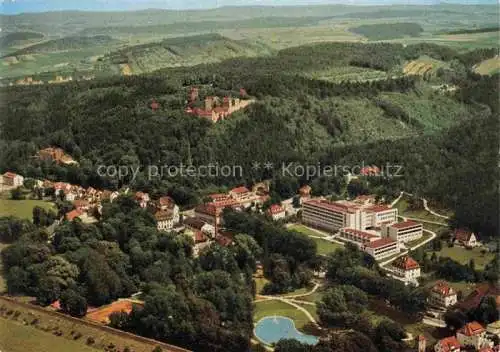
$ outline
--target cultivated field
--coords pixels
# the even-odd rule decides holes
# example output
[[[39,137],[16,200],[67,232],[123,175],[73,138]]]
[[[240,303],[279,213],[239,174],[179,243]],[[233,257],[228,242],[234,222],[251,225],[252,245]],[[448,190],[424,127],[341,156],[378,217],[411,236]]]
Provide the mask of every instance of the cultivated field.
[[[0,351],[13,352],[26,352],[30,351],[45,352],[95,352],[99,350],[83,344],[78,341],[74,341],[69,339],[55,337],[53,334],[39,330],[29,325],[25,325],[20,322],[8,319],[0,318]]]
[[[87,321],[82,319],[73,318],[66,315],[28,304],[15,301],[0,296],[0,322],[8,320],[8,324],[17,324],[24,329],[30,329],[48,336],[45,340],[52,340],[54,345],[60,345],[62,349],[69,343],[77,344],[75,349],[67,347],[66,351],[89,351],[94,349],[119,352],[123,351],[128,347],[130,351],[139,352],[151,352],[156,346],[160,346],[164,352],[182,352],[186,350],[141,337]],[[27,347],[23,351],[54,352],[49,345],[46,349],[41,346],[39,348],[31,349]],[[13,334],[10,338],[13,344],[22,345],[24,340]]]
[[[474,71],[479,74],[484,75],[491,75],[495,73],[499,73],[500,71],[500,57],[496,56],[495,58],[492,58],[484,61],[474,67]]]

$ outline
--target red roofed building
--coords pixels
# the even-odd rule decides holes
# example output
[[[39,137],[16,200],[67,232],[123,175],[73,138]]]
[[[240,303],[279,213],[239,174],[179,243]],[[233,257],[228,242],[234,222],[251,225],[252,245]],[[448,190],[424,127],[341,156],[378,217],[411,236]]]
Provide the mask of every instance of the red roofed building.
[[[445,338],[438,341],[434,347],[435,352],[460,352],[460,344],[456,337],[455,336],[451,336],[446,338]]]
[[[373,241],[380,239],[380,237],[372,233],[367,232],[350,228],[342,228],[339,232],[339,237],[343,240],[357,244],[358,246],[365,245]]]
[[[389,238],[382,238],[371,242],[364,246],[364,251],[373,257],[377,260],[394,255],[399,253],[399,247],[397,242]]]
[[[479,244],[476,237],[474,233],[470,231],[462,229],[458,229],[454,231],[454,236],[455,242],[465,247],[467,247],[471,248],[475,247]]]
[[[154,112],[159,109],[160,106],[158,102],[155,102],[157,101],[153,99],[153,100],[150,106],[153,112]]]
[[[220,233],[216,236],[215,240],[220,246],[225,247],[231,246],[233,243],[233,241],[230,235],[226,234],[222,234]]]
[[[15,173],[11,172],[7,172],[2,175],[3,186],[4,185],[15,187],[17,187],[22,186],[24,181],[24,177]]]
[[[440,308],[446,308],[453,305],[457,303],[457,295],[455,291],[447,282],[443,281],[438,281],[432,288],[429,294],[428,301],[430,305],[436,306]]]
[[[397,209],[384,205],[363,205],[355,202],[345,201],[336,201],[334,202],[323,199],[312,199],[303,202],[303,210],[302,219],[306,224],[329,231],[336,231],[341,228],[346,227],[361,230],[378,227],[383,223],[388,221],[393,222],[397,222]]]
[[[281,205],[277,204],[272,204],[267,211],[267,213],[272,219],[276,221],[277,220],[284,219],[286,216],[285,210]]]
[[[300,196],[303,200],[311,198],[310,197],[311,191],[312,191],[311,187],[308,185],[303,185],[299,190],[299,194]]]
[[[407,255],[404,255],[395,259],[392,263],[393,274],[394,273],[406,284],[410,283],[414,283],[418,284],[417,279],[421,274],[419,265],[414,259]]]
[[[65,218],[67,219],[65,220],[72,221],[76,218],[82,215],[84,213],[80,210],[76,209],[66,213]]]
[[[416,240],[420,239],[423,235],[423,224],[412,221],[403,221],[405,222],[387,223],[382,223],[381,230],[383,236],[392,238],[392,239],[401,243],[405,243]]]
[[[367,166],[360,169],[360,175],[367,176],[375,176],[380,174],[380,169],[376,166]]]
[[[459,343],[464,346],[474,346],[474,348],[478,349],[487,345],[486,338],[485,340],[486,331],[484,327],[476,321],[468,323],[465,326],[458,330],[456,336]]]
[[[229,199],[231,197],[227,194],[223,193],[217,193],[213,194],[209,194],[207,197],[213,202],[216,202],[225,201]]]
[[[463,310],[470,310],[478,307],[484,297],[489,295],[496,297],[497,304],[497,308],[500,308],[500,289],[497,285],[485,283],[477,285],[473,292],[472,292],[462,301],[458,305],[459,308]]]
[[[73,201],[73,206],[78,210],[85,211],[89,209],[90,207],[90,205],[88,201],[86,200],[77,200]]]

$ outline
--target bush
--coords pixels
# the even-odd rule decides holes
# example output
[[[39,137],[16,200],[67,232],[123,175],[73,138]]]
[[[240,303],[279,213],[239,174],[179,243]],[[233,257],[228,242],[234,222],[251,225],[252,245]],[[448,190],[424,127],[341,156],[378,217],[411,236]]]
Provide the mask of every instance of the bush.
[[[89,336],[86,341],[86,344],[89,345],[93,345],[95,343],[95,339],[93,337]]]

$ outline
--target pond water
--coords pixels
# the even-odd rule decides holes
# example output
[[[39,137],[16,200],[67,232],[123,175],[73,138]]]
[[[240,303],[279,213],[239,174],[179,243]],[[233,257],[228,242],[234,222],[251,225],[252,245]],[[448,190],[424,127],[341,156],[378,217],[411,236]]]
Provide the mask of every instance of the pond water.
[[[318,338],[314,336],[301,333],[295,327],[294,321],[289,318],[280,316],[269,316],[260,320],[257,324],[254,331],[255,336],[262,342],[269,345],[273,343],[277,343],[280,339],[295,339],[303,343],[314,345],[318,342]]]

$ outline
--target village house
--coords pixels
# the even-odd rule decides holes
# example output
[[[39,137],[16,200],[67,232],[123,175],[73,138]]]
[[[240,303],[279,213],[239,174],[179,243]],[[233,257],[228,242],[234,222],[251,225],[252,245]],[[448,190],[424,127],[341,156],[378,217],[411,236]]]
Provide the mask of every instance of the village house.
[[[300,199],[301,203],[306,200],[309,200],[311,196],[311,194],[312,188],[308,185],[303,185],[299,190]]]
[[[194,257],[198,257],[200,252],[205,248],[209,246],[211,244],[207,235],[201,231],[195,231],[193,234],[194,245],[193,250],[193,255]]]
[[[200,232],[201,232],[207,235],[211,238],[215,238],[215,228],[212,224],[208,223],[201,219],[196,217],[188,217],[183,220],[183,223],[187,229],[191,230],[193,233]]]
[[[56,196],[60,196],[63,193],[66,198],[66,194],[70,193],[71,189],[72,189],[72,185],[64,182],[58,182],[53,185],[53,186],[55,193]]]
[[[135,199],[138,203],[141,208],[146,208],[150,200],[149,195],[148,193],[140,192],[136,192],[135,197]]]
[[[86,200],[76,200],[74,201],[73,202],[73,206],[76,207],[74,208],[83,212],[84,211],[88,211],[90,208],[90,203]]]
[[[65,219],[69,221],[73,221],[75,218],[79,218],[83,213],[81,210],[75,209],[65,214]]]
[[[463,346],[473,346],[477,350],[483,347],[487,347],[489,344],[488,340],[485,339],[486,332],[485,328],[480,324],[476,321],[468,323],[463,327],[457,331],[456,336],[459,343]]]
[[[221,202],[226,201],[230,199],[230,195],[223,193],[217,193],[213,194],[210,194],[206,197],[210,199],[210,202]]]
[[[477,246],[480,244],[477,240],[476,235],[472,232],[467,230],[461,229],[456,229],[453,234],[455,242],[455,243],[460,245],[464,247],[472,248]]]
[[[451,336],[440,340],[435,344],[434,348],[435,352],[460,352],[460,344],[456,337],[455,336]]]
[[[173,213],[171,211],[167,210],[167,211],[160,210],[155,213],[155,218],[157,225],[157,229],[161,231],[168,231],[172,229],[173,229],[174,225]]]
[[[286,213],[284,208],[281,205],[277,204],[272,204],[267,211],[267,214],[275,221],[283,219],[286,217]]]
[[[439,281],[431,288],[428,299],[429,304],[438,308],[445,309],[457,303],[457,294],[453,288],[445,281]]]
[[[11,172],[7,172],[2,175],[3,186],[4,185],[8,186],[17,187],[22,186],[24,182],[24,177],[15,173]]]
[[[164,196],[159,198],[157,205],[158,209],[165,211],[167,210],[172,212],[174,225],[175,224],[179,223],[180,217],[180,215],[179,206],[175,204],[175,202],[171,197],[167,196]]]
[[[404,282],[406,286],[406,284],[414,284],[418,286],[418,282],[417,280],[421,274],[419,265],[414,259],[407,255],[404,255],[395,259],[392,263],[391,267],[392,271],[395,275],[393,277]]]

